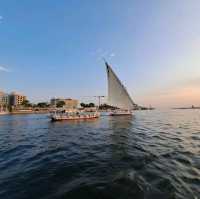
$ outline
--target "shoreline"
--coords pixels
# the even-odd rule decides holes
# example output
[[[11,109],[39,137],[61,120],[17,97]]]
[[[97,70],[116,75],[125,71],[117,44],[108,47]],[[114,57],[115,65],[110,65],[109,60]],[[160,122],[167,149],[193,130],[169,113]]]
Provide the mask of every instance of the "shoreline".
[[[191,110],[200,109],[200,107],[181,107],[179,108],[173,108],[171,109],[180,110]]]
[[[13,112],[6,112],[1,114],[0,112],[0,116],[7,115],[20,115],[25,114],[23,115],[32,114],[47,114],[50,112],[48,111],[38,111],[26,112],[17,111]]]

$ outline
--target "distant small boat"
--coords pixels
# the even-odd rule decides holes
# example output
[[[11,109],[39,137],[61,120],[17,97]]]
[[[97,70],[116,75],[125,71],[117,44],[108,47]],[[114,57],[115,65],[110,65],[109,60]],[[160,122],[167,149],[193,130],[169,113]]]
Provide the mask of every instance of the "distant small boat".
[[[117,109],[116,110],[111,112],[110,115],[113,116],[131,115],[133,114],[133,110],[136,105],[133,101],[126,89],[117,76],[112,69],[110,65],[106,62],[105,63],[107,71],[108,87],[108,105],[119,108]]]
[[[98,112],[88,112],[76,110],[63,110],[61,111],[56,111],[50,115],[51,120],[54,121],[71,120],[86,120],[98,118],[100,117],[100,113]]]

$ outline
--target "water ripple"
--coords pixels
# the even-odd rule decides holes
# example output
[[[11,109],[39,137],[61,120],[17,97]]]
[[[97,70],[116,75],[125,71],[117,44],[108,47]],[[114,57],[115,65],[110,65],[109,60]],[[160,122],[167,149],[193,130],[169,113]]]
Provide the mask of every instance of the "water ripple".
[[[199,142],[200,138],[200,112],[186,110],[174,111],[147,111],[135,112],[134,118],[112,117],[104,116],[98,120],[90,122],[65,122],[51,123],[45,115],[30,115],[0,116],[0,198],[9,199],[66,199],[84,198],[91,199],[95,198],[100,199],[127,199],[131,198],[146,199],[200,199],[200,146]]]

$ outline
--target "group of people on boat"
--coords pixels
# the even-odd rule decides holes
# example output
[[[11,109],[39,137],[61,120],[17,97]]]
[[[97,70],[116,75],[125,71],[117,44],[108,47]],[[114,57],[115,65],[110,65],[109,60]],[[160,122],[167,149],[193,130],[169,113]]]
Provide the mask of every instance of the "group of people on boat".
[[[52,113],[51,118],[53,121],[64,120],[82,119],[89,119],[96,118],[100,116],[98,112],[85,112],[81,111],[81,112],[77,110],[71,111],[65,110],[61,110],[63,111],[54,111],[56,112]]]

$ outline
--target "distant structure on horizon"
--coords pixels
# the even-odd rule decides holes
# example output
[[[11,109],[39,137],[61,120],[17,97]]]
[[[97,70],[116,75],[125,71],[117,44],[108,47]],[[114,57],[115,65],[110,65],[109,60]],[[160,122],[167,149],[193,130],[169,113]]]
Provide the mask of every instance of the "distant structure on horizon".
[[[3,92],[4,91],[0,91],[0,106],[5,106],[9,105],[9,95],[8,94]]]
[[[61,102],[63,102],[65,108],[68,109],[74,109],[78,107],[79,101],[75,99],[67,98],[68,99],[60,98],[52,98],[50,101],[51,106],[53,107],[57,107],[57,105]]]
[[[27,97],[23,95],[16,92],[12,92],[9,96],[10,105],[13,106],[18,106],[22,104],[26,99],[27,101]]]
[[[27,101],[27,97],[24,95],[20,94],[16,92],[12,92],[9,94],[2,91],[0,91],[0,106],[12,106],[16,107],[21,105],[26,99]]]

